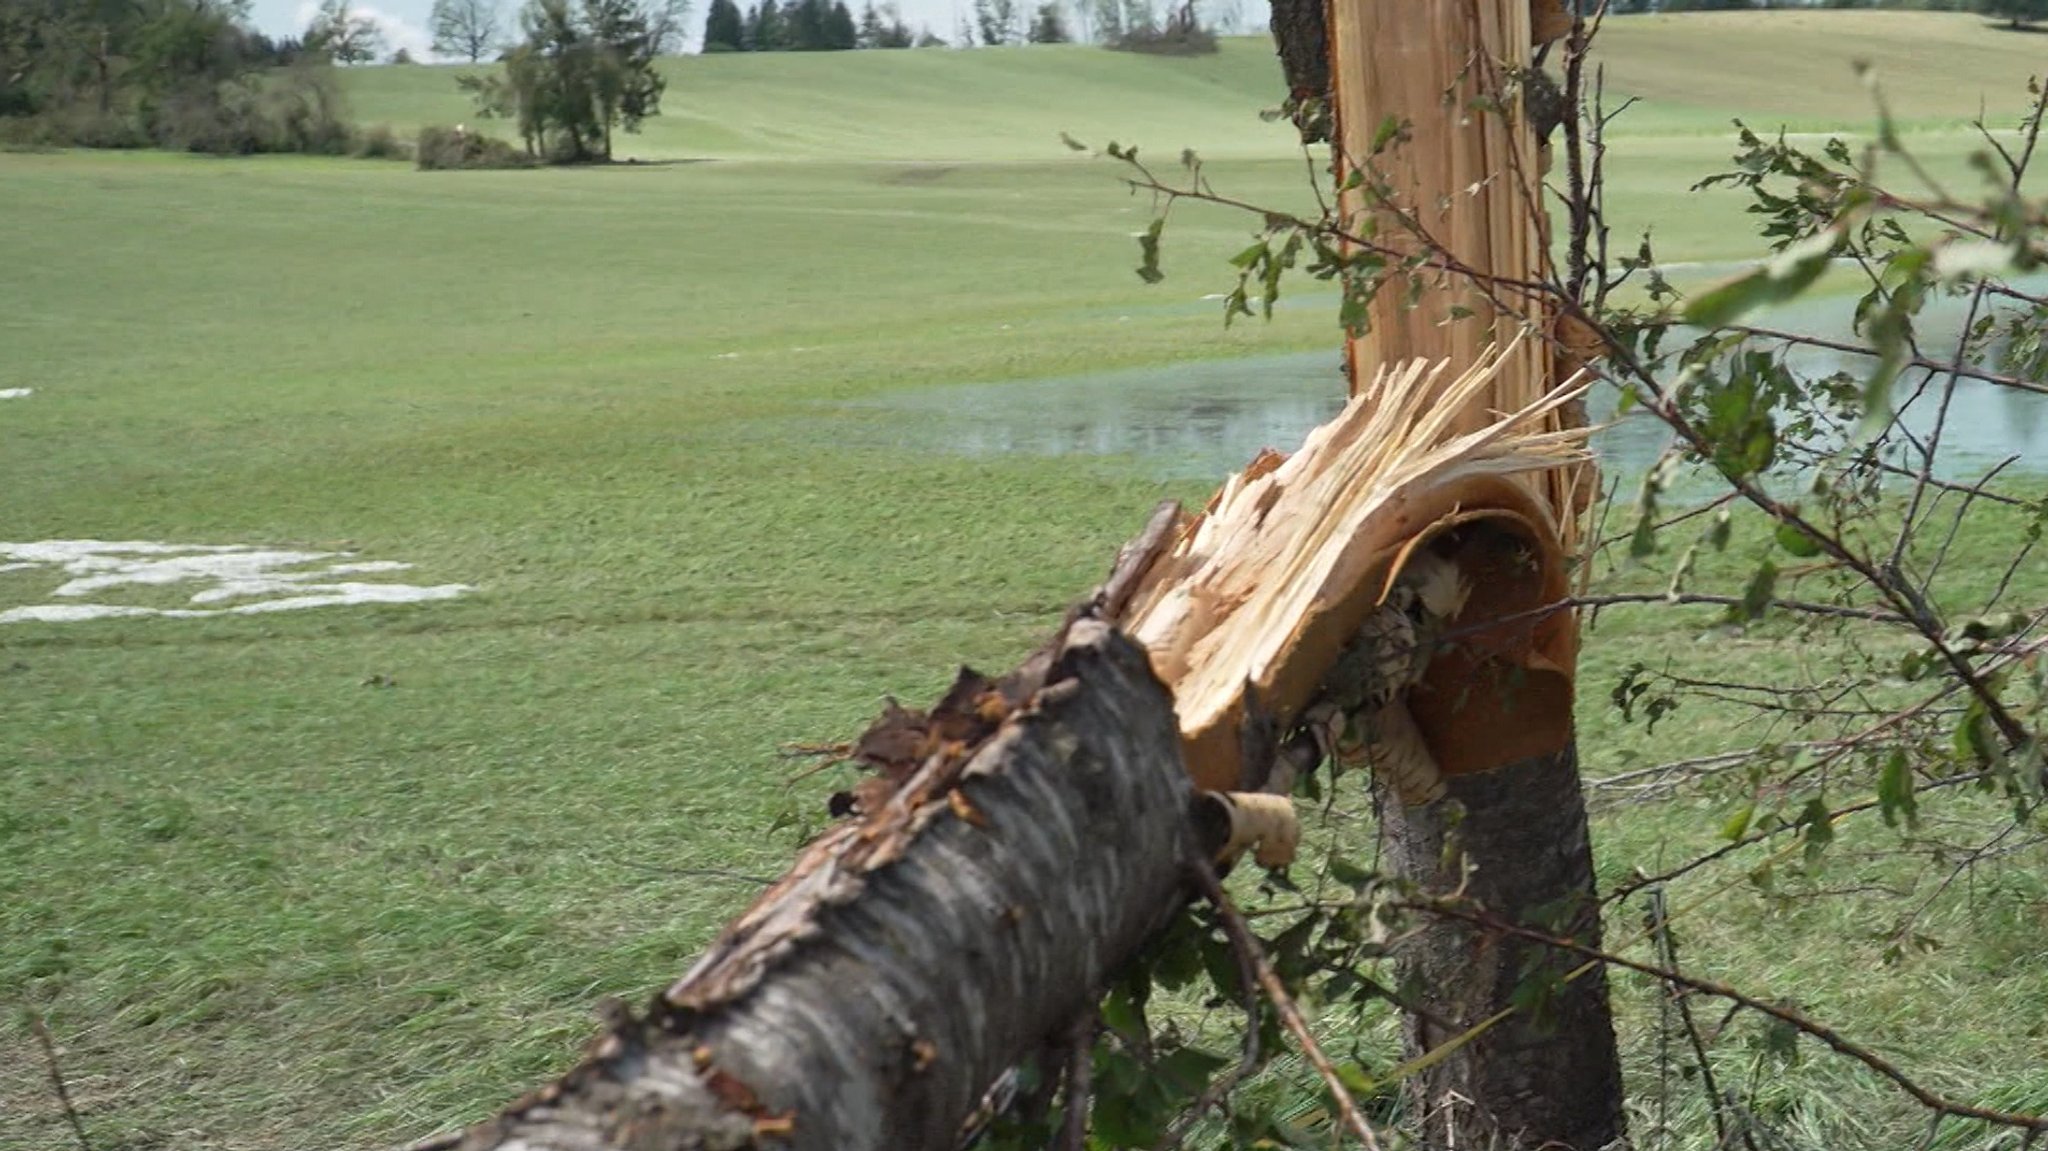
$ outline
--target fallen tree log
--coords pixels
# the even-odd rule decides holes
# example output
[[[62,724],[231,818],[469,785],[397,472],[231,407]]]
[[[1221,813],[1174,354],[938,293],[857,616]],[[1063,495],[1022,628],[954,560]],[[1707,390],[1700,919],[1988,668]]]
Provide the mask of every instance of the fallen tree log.
[[[766,1145],[805,1151],[953,1151],[965,1121],[1000,1074],[1052,1040],[1099,997],[1107,977],[1182,905],[1191,795],[1169,697],[1138,647],[1098,620],[1082,617],[1065,628],[1044,659],[1002,685],[969,676],[923,723],[879,724],[876,730],[921,731],[929,753],[865,814],[834,827],[806,849],[788,874],[732,923],[690,972],[641,1012],[620,1011],[567,1076],[468,1131],[416,1146],[509,1151],[720,1151]]]
[[[1560,392],[1475,432],[1454,433],[1449,416],[1492,388],[1513,355],[1488,353],[1462,373],[1413,363],[1352,400],[1292,457],[1265,454],[1194,518],[1169,503],[1119,556],[1110,578],[1039,652],[1001,680],[964,670],[929,713],[892,706],[845,754],[876,772],[834,802],[850,816],[806,847],[790,871],[726,929],[696,966],[640,1013],[619,1008],[570,1073],[472,1129],[415,1146],[483,1151],[712,1151],[759,1146],[808,1151],[950,1151],[992,1084],[1006,1071],[1066,1033],[1120,967],[1185,903],[1189,854],[1258,848],[1262,865],[1285,865],[1296,833],[1281,797],[1204,798],[1256,786],[1259,736],[1288,726],[1417,550],[1447,532],[1478,523],[1535,547],[1531,580],[1493,581],[1557,592],[1566,569],[1541,497],[1545,472],[1583,460],[1582,431],[1555,427]],[[1525,721],[1472,737],[1495,692],[1453,693],[1435,707],[1416,706],[1416,728],[1449,771],[1491,768],[1567,731]],[[1504,665],[1523,682],[1541,682],[1566,634],[1528,620],[1489,628],[1487,613],[1524,606],[1487,593],[1458,596],[1472,669]],[[1473,549],[1436,549],[1437,563],[1459,572]]]

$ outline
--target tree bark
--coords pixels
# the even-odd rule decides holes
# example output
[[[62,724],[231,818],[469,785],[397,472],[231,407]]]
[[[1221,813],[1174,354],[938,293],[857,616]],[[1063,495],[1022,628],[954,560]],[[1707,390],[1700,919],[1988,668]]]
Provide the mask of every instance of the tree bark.
[[[1329,143],[1331,126],[1326,110],[1315,107],[1326,102],[1331,93],[1329,48],[1324,0],[1272,0],[1269,23],[1288,89],[1288,102],[1305,144]]]
[[[1563,978],[1582,964],[1575,957],[1531,942],[1493,938],[1459,922],[1432,918],[1397,951],[1404,985],[1420,1000],[1406,1019],[1405,1036],[1411,1058],[1437,1049],[1514,1003],[1522,1007],[1406,1082],[1427,1148],[1542,1148],[1548,1151],[1599,1151],[1622,1137],[1622,1085],[1603,970],[1597,966],[1567,983]],[[1488,772],[1449,777],[1444,801],[1411,808],[1386,791],[1380,799],[1390,868],[1436,896],[1459,891],[1498,914],[1527,922],[1541,914],[1538,928],[1598,948],[1601,932],[1586,814],[1574,750],[1570,748]]]
[[[940,748],[864,815],[828,831],[644,1016],[622,1011],[569,1075],[467,1133],[429,1145],[513,1151],[719,1151],[756,1146],[806,1151],[953,1151],[965,1120],[1000,1074],[1057,1037],[1097,998],[1106,978],[1182,905],[1191,795],[1170,697],[1139,648],[1106,625],[1084,617],[1051,650],[1043,686],[976,749]]]
[[[1493,395],[1461,407],[1455,430],[1484,427],[1560,384],[1542,300],[1516,286],[1547,279],[1539,150],[1529,111],[1504,85],[1505,69],[1529,66],[1533,41],[1557,34],[1557,4],[1527,0],[1330,0],[1332,83],[1343,163],[1361,178],[1341,199],[1344,213],[1395,254],[1424,257],[1424,264],[1378,286],[1368,331],[1347,341],[1354,390],[1370,390],[1384,368],[1418,357],[1464,363],[1522,330]],[[1570,737],[1577,626],[1561,615],[1553,623],[1568,629],[1515,676],[1486,672],[1499,658],[1475,637],[1439,656],[1411,700],[1439,758],[1469,736],[1490,744],[1541,733],[1506,755],[1446,772],[1447,798],[1431,805],[1409,808],[1391,793],[1381,799],[1391,870],[1440,895],[1460,891],[1509,921],[1559,915],[1544,926],[1581,939],[1597,939],[1599,924],[1583,799]],[[1398,953],[1403,983],[1419,1002],[1407,1022],[1408,1054],[1434,1059],[1409,1082],[1425,1145],[1431,1148],[1600,1151],[1622,1135],[1620,1068],[1603,979],[1597,969],[1567,983],[1554,983],[1577,964],[1529,944],[1485,938],[1455,923],[1429,922]],[[1496,548],[1460,565],[1473,589],[1463,627],[1559,598]],[[1529,487],[1549,513],[1539,555],[1576,555],[1579,494],[1595,487],[1589,475],[1557,468]],[[1475,1040],[1445,1049],[1474,1027],[1499,1017]],[[1561,426],[1584,423],[1559,409]]]

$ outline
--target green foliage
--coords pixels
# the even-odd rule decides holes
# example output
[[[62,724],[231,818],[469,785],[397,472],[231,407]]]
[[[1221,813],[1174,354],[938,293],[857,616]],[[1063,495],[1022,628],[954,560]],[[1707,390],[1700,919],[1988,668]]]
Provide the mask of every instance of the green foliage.
[[[2020,30],[2023,26],[2048,20],[2048,0],[1975,0],[1976,10],[1993,17],[2006,21],[2009,27]]]
[[[305,31],[303,38],[306,50],[344,65],[371,63],[384,52],[384,35],[375,20],[351,7],[350,0],[322,0],[320,7]]]
[[[1171,9],[1163,23],[1157,22],[1148,3],[1141,0],[1136,6],[1126,0],[1119,23],[1120,29],[1115,35],[1105,37],[1104,44],[1113,50],[1172,56],[1190,56],[1210,54],[1218,51],[1217,38],[1213,30],[1203,23],[1192,0]]]
[[[892,3],[878,9],[870,2],[863,6],[857,36],[857,46],[864,49],[904,49],[919,45],[917,37],[903,20],[898,8]]]
[[[1022,10],[1017,0],[975,0],[973,8],[975,28],[982,46],[999,46],[1018,43],[1023,39]]]
[[[735,0],[712,0],[707,11],[700,49],[706,53],[742,51],[744,45],[744,32],[743,17]]]
[[[538,161],[531,154],[498,139],[457,128],[430,126],[420,129],[412,151],[417,167],[422,170],[500,169],[533,167]]]
[[[658,8],[635,0],[530,0],[520,17],[526,40],[506,54],[501,72],[457,76],[457,85],[471,96],[480,117],[513,119],[529,154],[554,162],[573,163],[611,160],[614,128],[636,133],[644,119],[657,115],[667,79],[653,66],[660,38],[655,30]]]
[[[1056,44],[1069,42],[1072,38],[1067,28],[1062,6],[1055,0],[1049,0],[1039,6],[1027,34],[1027,40],[1034,44]]]
[[[168,0],[163,4],[63,3],[0,0],[0,138],[52,145],[125,148],[153,147],[224,154],[294,151],[344,155],[351,150],[350,135],[337,86],[315,64],[324,57],[291,40],[274,41],[243,26],[238,9],[201,0]]]

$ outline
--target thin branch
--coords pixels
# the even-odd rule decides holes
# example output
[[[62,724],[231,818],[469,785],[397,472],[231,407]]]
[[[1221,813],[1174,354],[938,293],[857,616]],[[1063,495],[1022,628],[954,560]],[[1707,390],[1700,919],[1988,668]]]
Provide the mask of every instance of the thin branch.
[[[1936,1112],[2029,1131],[2048,1131],[2048,1116],[2019,1114],[1978,1106],[1945,1097],[1922,1086],[1881,1056],[1841,1035],[1837,1031],[1790,1008],[1756,998],[1726,984],[1686,974],[1679,970],[1633,960],[1569,939],[1506,921],[1491,914],[1441,902],[1403,901],[1394,906],[1457,920],[1486,931],[1544,945],[1600,963],[1653,977],[1696,992],[1724,999],[1787,1025],[1872,1070],[1924,1106]]]
[[[1220,882],[1208,861],[1197,856],[1190,859],[1186,867],[1201,892],[1214,907],[1242,964],[1249,963],[1258,983],[1322,1080],[1338,1109],[1340,1120],[1368,1151],[1380,1151],[1380,1142],[1357,1108],[1355,1101],[1320,1046],[1287,989],[1263,953],[1254,934]]]
[[[1156,1145],[1153,1151],[1177,1151],[1191,1132],[1194,1126],[1256,1070],[1261,1060],[1261,987],[1252,951],[1246,948],[1233,946],[1232,951],[1237,963],[1246,1020],[1239,1063],[1230,1073],[1214,1078]]]
[[[2048,385],[2011,375],[1992,372],[1953,361],[1938,361],[1922,356],[1913,356],[1904,360],[1904,368],[1948,374],[1991,384],[2001,387],[2048,395]],[[1867,345],[1813,335],[1745,324],[1728,326],[1725,330],[1737,332],[1779,342],[1871,358],[1878,358],[1881,353]],[[1679,326],[1675,319],[1669,326]]]
[[[1727,1105],[1720,1092],[1701,1031],[1692,1012],[1689,996],[1667,982],[1693,1052],[1703,1089],[1708,1097],[1717,1138],[1715,1146],[1720,1149],[1732,1146],[1731,1133],[1724,1111]],[[1655,888],[1650,891],[1652,928],[1661,961],[1669,968],[1677,966],[1677,943],[1670,930],[1663,888]],[[1738,1131],[1747,1151],[1756,1151],[1755,1143],[1747,1129]]]
[[[63,1113],[82,1151],[92,1151],[92,1145],[71,1097],[60,1064],[55,1044],[45,1021],[39,1012],[31,1012],[29,1016],[30,1027],[44,1054],[52,1087],[60,1103]]]
[[[1098,1024],[1098,1015],[1092,1008],[1075,1021],[1067,1038],[1068,1061],[1066,1070],[1065,1109],[1059,1151],[1086,1151],[1091,1103],[1093,1050]]]

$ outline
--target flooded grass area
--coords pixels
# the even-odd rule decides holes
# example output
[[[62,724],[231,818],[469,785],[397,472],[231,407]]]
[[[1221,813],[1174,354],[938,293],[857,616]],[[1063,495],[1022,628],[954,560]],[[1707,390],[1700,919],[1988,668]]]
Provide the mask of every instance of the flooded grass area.
[[[816,419],[831,421],[848,444],[971,457],[1122,457],[1162,482],[1212,478],[1238,468],[1265,447],[1289,450],[1341,408],[1346,391],[1340,351],[1325,350],[893,392],[851,403],[823,406]],[[2037,474],[2048,469],[2048,395],[1961,378],[1950,400],[1937,476],[1968,481],[1994,469]],[[1640,409],[1621,415],[1617,388],[1597,385],[1589,399],[1595,453],[1609,482],[1632,487],[1672,444],[1670,430]],[[1786,308],[1768,319],[1772,328],[1852,342],[1853,297],[1827,297]],[[1945,376],[1909,372],[1894,389],[1906,431],[1922,441],[1935,424]],[[1869,357],[1827,349],[1771,345],[1798,376],[1816,379],[1840,372],[1862,380],[1875,364]],[[1950,299],[1931,305],[1920,321],[1920,341],[1932,359],[1951,355],[1967,310],[1967,299]],[[1679,475],[1676,490],[1707,491],[1710,477]]]

